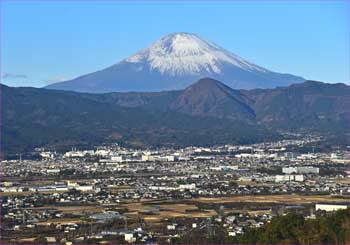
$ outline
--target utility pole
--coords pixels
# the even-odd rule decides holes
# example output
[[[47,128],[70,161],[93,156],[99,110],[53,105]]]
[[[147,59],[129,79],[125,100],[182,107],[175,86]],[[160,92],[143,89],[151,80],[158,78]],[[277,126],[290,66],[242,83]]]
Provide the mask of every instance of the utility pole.
[[[127,230],[128,228],[127,218],[128,217],[124,216],[124,229]]]
[[[207,229],[208,237],[209,239],[212,235],[212,228],[211,221],[211,217],[208,218],[208,222]]]

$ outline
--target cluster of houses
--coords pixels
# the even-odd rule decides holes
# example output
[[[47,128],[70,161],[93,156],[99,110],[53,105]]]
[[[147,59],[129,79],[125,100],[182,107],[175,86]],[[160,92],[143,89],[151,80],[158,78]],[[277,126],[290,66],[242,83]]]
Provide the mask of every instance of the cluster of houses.
[[[250,145],[231,145],[207,147],[190,147],[179,149],[137,150],[124,148],[116,145],[100,147],[93,150],[73,150],[63,153],[40,151],[41,160],[29,160],[23,159],[2,161],[2,175],[3,179],[0,183],[0,191],[5,194],[1,204],[4,220],[1,228],[12,232],[34,228],[39,225],[50,223],[53,219],[58,222],[54,229],[63,231],[64,237],[49,237],[46,241],[65,241],[77,239],[84,241],[88,239],[107,239],[112,236],[121,237],[122,241],[148,243],[165,235],[171,240],[193,230],[204,229],[208,233],[212,226],[220,226],[231,236],[237,236],[249,228],[262,226],[276,215],[272,212],[257,214],[241,213],[217,215],[210,220],[206,219],[186,221],[170,221],[165,224],[163,233],[138,227],[134,230],[127,227],[120,229],[106,229],[105,225],[115,220],[127,223],[128,217],[116,210],[110,210],[105,207],[131,202],[135,203],[146,200],[189,200],[202,197],[226,197],[248,195],[301,194],[329,194],[339,196],[350,196],[350,182],[340,180],[350,177],[349,165],[350,151],[326,153],[307,153],[291,152],[287,150],[289,146],[301,146],[320,141],[319,137],[307,137],[301,140],[288,140]],[[104,210],[81,214],[63,212],[57,207],[92,206]],[[68,218],[90,220],[85,222],[102,228],[85,235],[80,231],[87,229],[86,224],[76,223],[61,223],[57,221]],[[348,203],[338,204],[318,203],[313,209],[323,211],[332,211],[349,207]],[[156,213],[154,208],[144,212],[150,214]]]

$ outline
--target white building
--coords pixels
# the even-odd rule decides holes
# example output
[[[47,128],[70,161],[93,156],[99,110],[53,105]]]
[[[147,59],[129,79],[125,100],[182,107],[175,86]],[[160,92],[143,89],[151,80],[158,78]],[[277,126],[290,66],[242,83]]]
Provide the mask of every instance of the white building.
[[[110,152],[109,150],[99,149],[97,150],[96,150],[94,154],[96,155],[103,156],[107,156],[111,153]]]
[[[315,174],[319,174],[319,168],[315,167],[284,167],[283,169],[282,167],[282,172],[286,174],[294,174],[292,173],[299,174],[311,174],[309,173]]]
[[[177,225],[178,224],[168,224],[167,227],[168,230],[175,230]]]
[[[149,161],[149,155],[142,155],[141,160],[144,162]]]
[[[58,191],[68,191],[68,187],[64,185],[60,186],[55,186],[55,190]]]
[[[112,161],[117,162],[123,162],[123,160],[124,160],[122,156],[112,156],[111,159]]]
[[[49,173],[53,174],[58,173],[60,173],[60,169],[47,169],[46,172]]]
[[[285,182],[292,181],[303,182],[304,180],[304,176],[302,175],[276,175],[275,178],[275,182]]]
[[[55,157],[55,154],[51,152],[41,152],[40,154],[43,158],[52,159]]]
[[[167,186],[149,186],[149,189],[152,190],[159,190],[170,191],[175,190],[178,188]]]
[[[316,211],[319,210],[323,210],[328,212],[340,210],[347,209],[349,206],[350,208],[350,203],[343,204],[329,203],[327,204],[323,203],[325,204],[319,203],[321,204],[316,204],[315,207]]]
[[[79,190],[84,192],[85,191],[92,191],[93,190],[93,186],[91,185],[79,185],[74,188],[77,190]]]
[[[185,189],[189,190],[192,190],[196,188],[196,186],[193,182],[192,184],[183,184],[179,185],[179,189],[182,190],[187,190]]]
[[[343,159],[344,156],[342,154],[338,153],[331,153],[331,159]]]
[[[124,236],[125,241],[130,242],[128,243],[132,243],[136,241],[136,236],[135,238],[133,233],[125,233]]]
[[[80,157],[84,157],[85,155],[85,153],[81,151],[68,151],[70,152],[66,152],[64,155],[64,158],[69,158]]]
[[[167,161],[172,162],[178,159],[177,158],[177,157],[173,155],[168,155],[170,156],[166,156],[167,160]]]

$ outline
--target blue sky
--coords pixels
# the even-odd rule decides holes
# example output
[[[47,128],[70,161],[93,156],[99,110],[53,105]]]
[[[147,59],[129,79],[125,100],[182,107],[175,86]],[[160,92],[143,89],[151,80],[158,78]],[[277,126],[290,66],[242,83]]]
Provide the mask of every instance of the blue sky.
[[[9,86],[32,86],[39,87],[55,82],[69,79],[107,67],[145,47],[169,33],[182,31],[196,33],[209,40],[252,62],[271,70],[299,75],[305,78],[329,82],[350,82],[350,1],[244,1],[225,1],[221,2],[199,1],[188,2],[182,1],[153,1],[127,2],[110,0],[105,2],[89,1],[7,1],[1,0],[1,81]]]

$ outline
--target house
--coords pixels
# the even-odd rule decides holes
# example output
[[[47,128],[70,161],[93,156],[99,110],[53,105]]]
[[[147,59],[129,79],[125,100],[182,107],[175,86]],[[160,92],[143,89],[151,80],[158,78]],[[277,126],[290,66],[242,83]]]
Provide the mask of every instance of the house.
[[[56,238],[54,237],[45,237],[47,242],[50,243],[56,243]]]
[[[132,243],[136,241],[136,237],[134,237],[134,233],[125,233],[124,236],[125,241],[126,241],[130,243]]]
[[[92,191],[93,190],[93,186],[91,185],[79,185],[75,187],[76,190],[85,191]]]
[[[350,203],[341,203],[343,204],[337,203],[320,203],[315,205],[315,210],[322,210],[328,212],[334,211],[341,210],[345,209],[350,208]]]
[[[167,229],[170,230],[175,230],[177,226],[177,224],[169,224],[168,226],[167,224]]]

